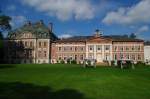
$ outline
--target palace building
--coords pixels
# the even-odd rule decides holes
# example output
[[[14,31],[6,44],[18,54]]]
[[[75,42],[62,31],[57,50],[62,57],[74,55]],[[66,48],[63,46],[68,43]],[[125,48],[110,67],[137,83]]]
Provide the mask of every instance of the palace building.
[[[51,42],[57,39],[57,38],[53,32],[52,29],[52,23],[49,24],[49,27],[48,27],[44,24],[42,20],[33,24],[30,22],[28,22],[23,26],[15,30],[8,33],[8,36],[6,40],[5,41],[5,61],[8,63],[50,63],[51,55]]]
[[[101,32],[98,30],[95,31],[94,35],[90,36],[76,36],[68,38],[57,38],[57,36],[53,33],[52,28],[52,24],[49,24],[48,28],[42,21],[32,24],[30,21],[23,26],[13,31],[9,32],[7,39],[5,41],[6,45],[5,56],[5,60],[11,63],[56,63],[62,61],[67,62],[68,59],[73,60],[74,60],[78,63],[82,63],[86,59],[95,59],[97,63],[102,63],[106,61],[111,62],[111,61],[120,60],[132,60],[135,62],[142,61],[143,63],[144,59],[144,41],[139,39],[132,39],[127,37],[119,36],[103,36]]]
[[[143,40],[135,39],[119,36],[120,37],[114,36],[101,36],[103,35],[99,32],[101,31],[96,30],[96,33],[92,36],[77,36],[65,39],[61,39],[54,41],[53,40],[51,53],[52,57],[51,57],[54,63],[59,62],[57,61],[62,60],[67,61],[67,59],[76,60],[78,64],[79,63],[83,63],[84,59],[94,59],[98,62],[96,63],[102,63],[106,61],[110,61],[109,62],[117,60],[133,60],[134,62],[143,61],[144,61],[144,49]]]

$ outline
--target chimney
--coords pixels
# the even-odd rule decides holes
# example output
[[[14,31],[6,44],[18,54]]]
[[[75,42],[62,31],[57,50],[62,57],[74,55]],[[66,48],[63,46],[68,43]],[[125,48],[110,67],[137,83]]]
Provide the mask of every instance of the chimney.
[[[102,34],[100,30],[98,29],[96,29],[95,32],[94,36],[97,37],[103,36],[102,35]]]
[[[43,24],[43,20],[40,20],[39,23],[41,26]]]
[[[31,24],[32,26],[31,21],[27,21],[26,24],[26,25],[31,26]]]
[[[50,32],[53,32],[53,23],[51,21],[49,24],[49,28]]]

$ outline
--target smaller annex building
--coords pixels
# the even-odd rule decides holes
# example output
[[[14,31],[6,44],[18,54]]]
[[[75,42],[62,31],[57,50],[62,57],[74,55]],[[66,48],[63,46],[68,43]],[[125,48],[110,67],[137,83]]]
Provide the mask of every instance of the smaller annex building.
[[[31,23],[30,21],[25,24],[21,27],[9,32],[7,37],[4,42],[5,42],[5,56],[4,61],[5,59],[6,63],[42,63],[50,63],[51,55],[51,42],[57,39],[57,38],[53,32],[52,29],[52,23],[49,24],[49,27],[48,27],[44,24],[42,20],[39,20],[41,21],[35,23]]]
[[[145,63],[150,64],[150,42],[145,42],[144,45],[144,58],[145,60],[144,59]]]

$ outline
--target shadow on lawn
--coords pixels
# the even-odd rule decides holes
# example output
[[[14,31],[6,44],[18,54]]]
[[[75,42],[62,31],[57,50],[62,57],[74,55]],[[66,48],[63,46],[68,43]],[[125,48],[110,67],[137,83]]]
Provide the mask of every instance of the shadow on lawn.
[[[0,82],[0,99],[86,99],[83,94],[77,91],[78,90],[70,89],[65,89],[54,92],[50,87],[44,86],[39,86],[32,84],[26,83],[22,83],[18,82],[8,83]]]
[[[11,68],[15,68],[17,66],[13,65],[7,64],[9,65],[5,64],[0,64],[0,69],[4,69]]]

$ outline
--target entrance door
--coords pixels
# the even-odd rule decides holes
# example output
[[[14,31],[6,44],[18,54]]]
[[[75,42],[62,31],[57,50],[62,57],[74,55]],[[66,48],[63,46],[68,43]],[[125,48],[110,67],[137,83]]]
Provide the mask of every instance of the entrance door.
[[[97,62],[103,62],[102,58],[102,54],[97,54]]]

